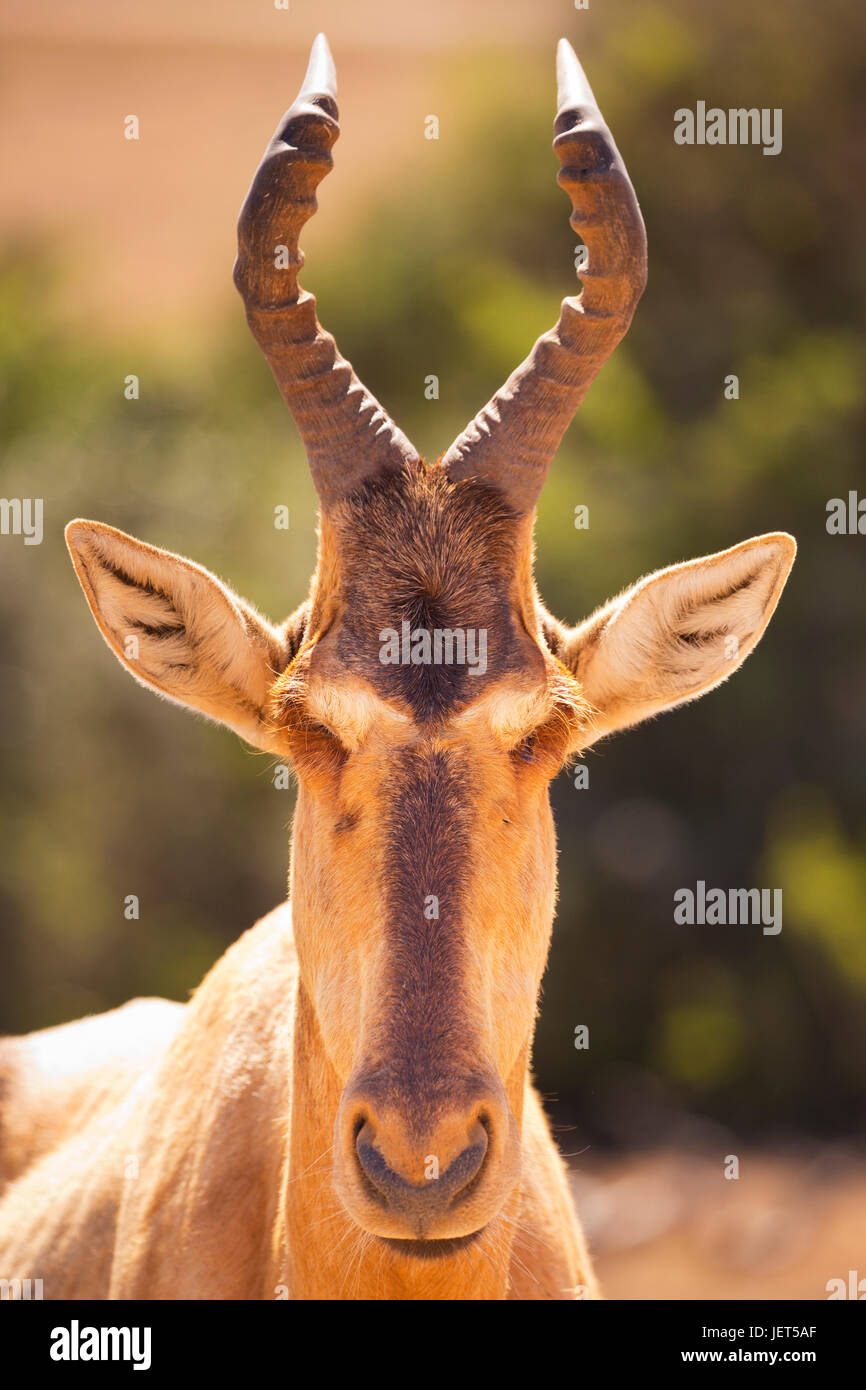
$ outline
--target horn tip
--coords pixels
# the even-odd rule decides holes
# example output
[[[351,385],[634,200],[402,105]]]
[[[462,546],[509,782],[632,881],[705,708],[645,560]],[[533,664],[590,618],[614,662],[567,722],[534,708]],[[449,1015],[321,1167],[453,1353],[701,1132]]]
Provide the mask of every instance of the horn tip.
[[[325,34],[321,31],[315,38],[312,44],[308,66],[301,89],[301,94],[311,93],[330,96],[336,101],[337,95],[337,81],[335,64]]]
[[[557,78],[557,109],[559,113],[568,108],[589,103],[596,105],[591,88],[573,47],[565,37],[558,41],[556,62]]]

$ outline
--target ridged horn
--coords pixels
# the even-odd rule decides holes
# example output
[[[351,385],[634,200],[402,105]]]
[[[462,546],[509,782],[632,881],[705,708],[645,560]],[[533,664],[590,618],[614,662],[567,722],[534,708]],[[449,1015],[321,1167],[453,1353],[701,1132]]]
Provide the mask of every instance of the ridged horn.
[[[325,36],[320,33],[313,44],[308,68],[298,96],[280,122],[256,172],[240,214],[234,280],[244,302],[249,326],[269,365],[300,432],[308,457],[314,483],[325,509],[357,489],[369,477],[399,470],[419,455],[340,354],[333,337],[317,323],[315,297],[298,286],[298,273],[305,260],[298,246],[301,229],[317,208],[316,189],[333,164],[331,150],[339,134],[336,71]]]
[[[584,286],[579,298],[565,298],[557,326],[539,339],[530,354],[451,446],[441,462],[453,480],[472,478],[495,485],[520,514],[534,508],[554,455],[569,424],[593,380],[627,330],[646,281],[646,236],[642,216],[627,171],[572,47],[564,38],[557,51],[558,109],[554,127],[554,148],[561,164],[558,181],[572,199],[571,225],[587,246],[588,261],[578,274]]]

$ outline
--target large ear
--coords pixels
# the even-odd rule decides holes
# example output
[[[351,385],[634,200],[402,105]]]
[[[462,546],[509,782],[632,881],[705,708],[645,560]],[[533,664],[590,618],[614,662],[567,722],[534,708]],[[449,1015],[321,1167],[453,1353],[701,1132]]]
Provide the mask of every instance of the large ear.
[[[66,527],[66,539],[77,575],[100,631],[117,657],[137,681],[168,698],[227,725],[253,745],[273,752],[267,712],[267,697],[276,676],[282,672],[293,654],[289,629],[275,629],[205,569],[177,555],[155,548],[99,522],[75,520]]]
[[[723,682],[740,665],[759,640],[775,608],[795,558],[797,544],[789,534],[777,533],[754,538],[723,552],[666,568],[641,580],[573,630],[551,634],[558,657],[576,674],[594,711],[590,738],[583,745],[699,696]]]

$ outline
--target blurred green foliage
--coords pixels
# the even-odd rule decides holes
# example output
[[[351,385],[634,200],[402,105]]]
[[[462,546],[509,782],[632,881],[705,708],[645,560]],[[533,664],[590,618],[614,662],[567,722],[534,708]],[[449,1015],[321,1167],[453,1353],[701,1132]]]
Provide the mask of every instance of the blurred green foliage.
[[[538,578],[551,610],[574,621],[645,571],[779,528],[798,536],[800,556],[777,614],[755,658],[721,691],[589,754],[590,790],[577,791],[564,773],[553,789],[561,852],[561,896],[535,1061],[541,1090],[560,1096],[557,1113],[602,1143],[671,1139],[688,1114],[735,1131],[857,1133],[866,1085],[866,739],[866,538],[826,535],[826,501],[866,484],[863,468],[863,110],[857,87],[864,12],[841,0],[705,7],[682,1],[623,5],[617,16],[588,16],[583,58],[639,193],[650,236],[650,281],[629,338],[599,378],[560,452],[538,512]],[[4,496],[44,496],[47,528],[42,547],[0,542],[3,718],[0,1027],[34,1029],[147,992],[184,997],[230,940],[283,895],[292,793],[273,789],[269,760],[136,688],[99,640],[67,561],[61,527],[73,515],[94,516],[204,563],[275,619],[302,599],[315,558],[315,499],[297,437],[236,308],[204,360],[175,343],[103,342],[57,327],[51,294],[63,272],[46,247],[10,248],[0,284],[0,366]],[[347,237],[344,257],[309,265],[321,315],[365,380],[430,458],[441,451],[556,317],[559,297],[573,291],[574,237],[553,178],[549,53],[450,54],[440,77],[459,116],[459,136],[422,151]],[[756,148],[675,146],[672,113],[697,102],[784,109],[784,152],[772,159]],[[701,879],[711,885],[783,888],[784,931],[771,938],[755,927],[675,926],[672,893]],[[121,383],[134,370],[143,381],[140,401],[124,401]],[[141,920],[124,920],[123,898],[140,895]],[[274,506],[290,506],[291,530],[274,530]],[[440,400],[424,400],[427,374],[440,376]],[[589,1025],[590,1050],[573,1048],[576,1025]],[[590,529],[574,530],[576,505],[589,506]],[[727,374],[739,376],[740,400],[723,397]]]

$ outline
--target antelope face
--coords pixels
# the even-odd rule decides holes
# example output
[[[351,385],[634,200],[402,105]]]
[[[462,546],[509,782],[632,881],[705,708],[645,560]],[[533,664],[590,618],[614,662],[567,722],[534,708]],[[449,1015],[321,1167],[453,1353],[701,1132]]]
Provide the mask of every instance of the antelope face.
[[[297,284],[299,230],[311,214],[338,130],[334,65],[320,35],[301,91],[265,152],[241,214],[235,277],[249,320],[303,438],[322,509],[320,556],[310,600],[276,628],[200,567],[95,522],[73,522],[66,531],[76,570],[103,635],[124,665],[149,688],[225,723],[255,746],[293,760],[300,786],[293,841],[292,896],[302,986],[337,1083],[334,1176],[340,1200],[358,1225],[414,1254],[443,1255],[490,1224],[519,1182],[523,1090],[554,905],[554,841],[547,786],[570,752],[712,689],[736,670],[760,638],[780,596],[796,551],[792,538],[779,532],[649,575],[573,628],[552,619],[536,597],[531,571],[534,509],[550,460],[594,376],[627,330],[645,281],[644,226],[628,175],[571,48],[560,45],[555,148],[573,208],[572,225],[589,248],[581,298],[564,300],[559,321],[441,459],[428,468],[316,322],[315,300]]]
[[[331,1062],[345,1088],[334,1137],[337,1190],[350,1213],[366,1230],[394,1239],[452,1239],[479,1231],[502,1205],[519,1174],[519,1129],[527,1055],[552,922],[555,866],[548,784],[583,731],[586,713],[578,684],[551,654],[543,638],[530,574],[530,528],[489,487],[449,481],[442,471],[420,467],[371,486],[332,513],[323,527],[321,568],[304,645],[275,688],[274,723],[281,725],[301,783],[293,840],[293,916],[302,972]]]

